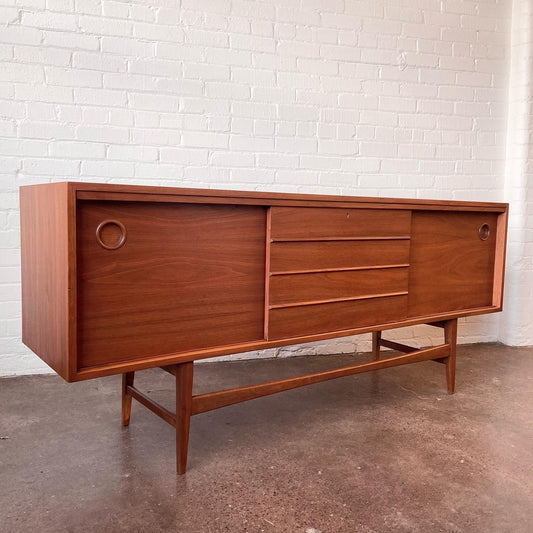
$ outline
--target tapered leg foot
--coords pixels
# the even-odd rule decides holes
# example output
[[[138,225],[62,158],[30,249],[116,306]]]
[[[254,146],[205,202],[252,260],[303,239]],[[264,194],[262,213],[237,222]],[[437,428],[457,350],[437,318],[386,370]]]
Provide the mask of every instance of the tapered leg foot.
[[[376,361],[380,359],[380,351],[381,331],[376,331],[372,332],[372,346],[373,360]]]
[[[187,460],[192,398],[193,372],[193,361],[176,365],[176,447],[177,474],[184,474],[187,466]]]
[[[450,355],[445,360],[447,388],[447,392],[452,395],[455,391],[455,378],[456,356],[457,332],[457,319],[453,319],[445,322],[444,329],[445,342],[450,345]]]
[[[128,426],[130,421],[132,401],[132,397],[127,391],[127,386],[133,386],[134,380],[134,372],[130,372],[122,374],[122,401],[121,422],[123,426]]]

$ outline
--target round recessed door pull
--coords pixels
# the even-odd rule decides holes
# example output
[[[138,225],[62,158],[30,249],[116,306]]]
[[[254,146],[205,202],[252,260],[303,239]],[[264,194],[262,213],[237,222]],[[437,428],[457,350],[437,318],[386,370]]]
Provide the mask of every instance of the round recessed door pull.
[[[114,220],[105,220],[99,224],[96,230],[96,239],[99,245],[105,249],[110,250],[117,250],[125,244],[127,235],[125,226],[120,221]]]
[[[488,224],[484,223],[479,227],[478,232],[479,238],[484,241],[488,239],[490,235],[490,228]]]

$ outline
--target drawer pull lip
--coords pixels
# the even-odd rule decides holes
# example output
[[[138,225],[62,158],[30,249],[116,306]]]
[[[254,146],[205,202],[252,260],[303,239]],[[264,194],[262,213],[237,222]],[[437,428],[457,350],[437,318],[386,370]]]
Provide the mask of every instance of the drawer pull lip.
[[[126,229],[124,225],[120,221],[116,220],[109,219],[103,221],[97,226],[96,233],[96,239],[99,245],[105,249],[110,250],[117,250],[125,244],[127,235]],[[103,232],[105,228],[112,225],[116,226],[120,229],[120,234],[118,238],[113,242],[105,242],[103,236]]]
[[[484,241],[488,239],[490,235],[490,228],[488,224],[484,223],[479,227],[478,232],[478,233],[480,240]]]
[[[371,265],[366,266],[350,267],[326,268],[299,270],[275,271],[269,273],[272,276],[292,275],[301,274],[328,273],[338,272],[355,271],[378,270],[386,269],[405,268],[410,267],[409,263],[404,263],[400,264]]]
[[[410,240],[410,235],[391,235],[389,236],[369,236],[347,237],[340,236],[336,237],[303,237],[277,238],[275,237],[271,239],[271,243],[298,242],[325,242],[348,241],[375,241],[398,240]]]

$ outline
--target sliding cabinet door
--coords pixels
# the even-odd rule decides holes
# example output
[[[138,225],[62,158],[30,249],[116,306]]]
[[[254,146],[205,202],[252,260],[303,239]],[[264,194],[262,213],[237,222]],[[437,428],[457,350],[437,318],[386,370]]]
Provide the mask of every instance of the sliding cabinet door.
[[[77,238],[78,302],[77,311],[78,369],[181,352],[263,339],[264,331],[265,241],[266,211],[264,207],[220,205],[106,201],[79,201],[77,208]]]
[[[411,255],[409,275],[409,317],[416,317],[486,307],[493,305],[494,276],[498,214],[489,212],[415,211],[412,216]]]

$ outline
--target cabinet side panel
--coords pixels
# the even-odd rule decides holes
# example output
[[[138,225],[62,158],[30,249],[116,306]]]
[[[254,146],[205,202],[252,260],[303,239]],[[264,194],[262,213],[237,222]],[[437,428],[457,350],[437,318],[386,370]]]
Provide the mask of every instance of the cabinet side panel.
[[[85,368],[243,342],[264,339],[266,209],[262,207],[194,204],[159,204],[155,203],[79,201],[77,208],[78,326],[78,368]],[[116,249],[106,249],[99,244],[96,235],[97,229],[104,223],[101,237],[113,243],[119,226],[109,220],[122,224],[125,232],[125,243]]]
[[[413,211],[412,219],[411,250],[409,277],[409,306],[408,317],[414,317],[493,306],[494,267],[497,229],[497,213],[478,213]],[[484,224],[488,226],[488,235],[483,233]]]
[[[22,187],[20,191],[21,241],[22,296],[22,341],[44,361],[65,379],[69,379],[67,355],[68,348],[68,189],[65,183]]]
[[[498,215],[497,223],[496,248],[495,256],[494,277],[493,300],[493,305],[501,310],[503,305],[503,292],[504,288],[505,266],[508,217],[508,210]]]

